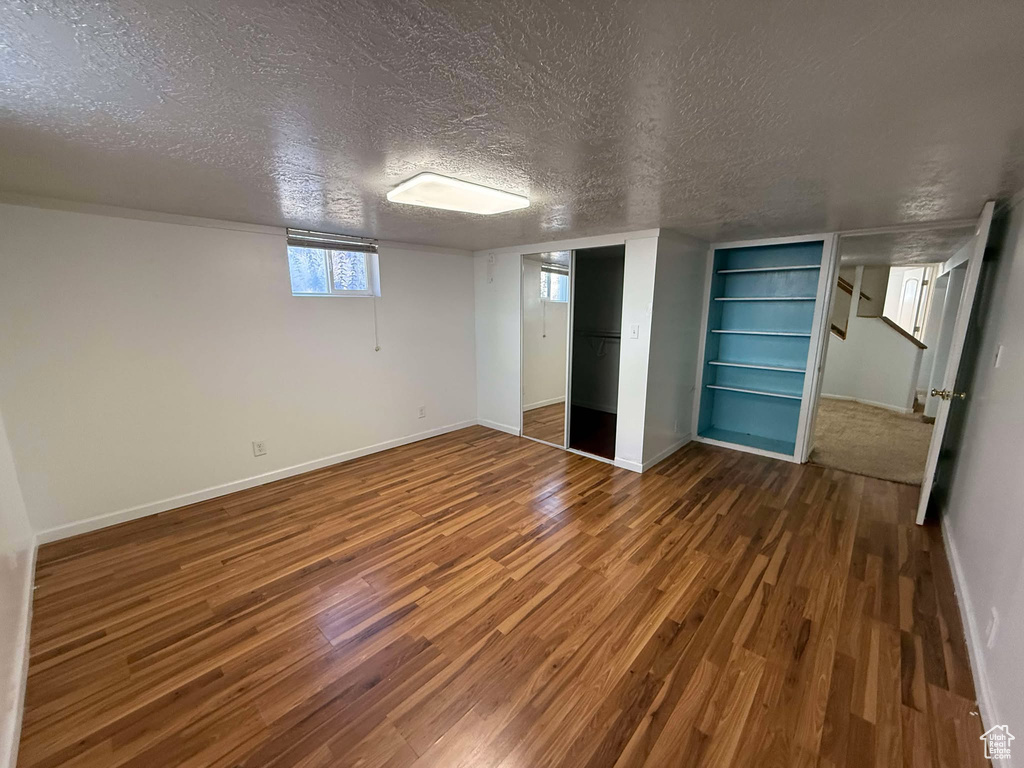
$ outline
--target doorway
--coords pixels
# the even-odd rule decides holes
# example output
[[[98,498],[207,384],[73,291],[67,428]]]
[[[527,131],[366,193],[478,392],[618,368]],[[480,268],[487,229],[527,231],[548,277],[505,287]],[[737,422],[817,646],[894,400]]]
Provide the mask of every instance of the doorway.
[[[614,460],[617,423],[622,306],[625,259],[625,245],[576,250],[573,257],[572,334],[570,372],[569,448],[610,460]]]
[[[816,406],[809,462],[867,476],[919,486],[925,477],[929,450],[933,439],[935,403],[929,393],[945,375],[954,328],[964,288],[964,276],[973,243],[974,226],[961,225],[932,231],[840,236],[839,267],[819,396]]]

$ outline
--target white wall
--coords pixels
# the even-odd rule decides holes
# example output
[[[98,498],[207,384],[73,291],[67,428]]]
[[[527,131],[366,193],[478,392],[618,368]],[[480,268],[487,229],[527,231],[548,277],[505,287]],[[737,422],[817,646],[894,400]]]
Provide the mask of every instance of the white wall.
[[[890,270],[889,266],[866,266],[857,268],[860,273],[860,286],[856,311],[861,317],[876,317],[883,314],[883,308],[886,303]],[[861,294],[862,293],[870,298],[865,299]]]
[[[653,303],[658,245],[658,237],[626,239],[623,287],[622,315],[615,455],[616,464],[642,472],[648,371]],[[638,339],[631,338],[632,325],[639,325]]]
[[[381,351],[374,352],[372,299],[291,296],[283,232],[223,223],[198,226],[5,205],[0,206],[0,360],[0,399],[30,521],[43,539],[63,536],[167,508],[476,421],[473,269],[470,254],[382,244],[380,258],[382,297],[377,302]],[[254,459],[250,441],[266,440],[269,455]],[[417,418],[420,405],[426,405],[427,417]]]
[[[1024,205],[1018,205],[1012,214],[1006,245],[996,269],[974,380],[969,387],[965,429],[943,519],[944,528],[967,630],[985,727],[1005,722],[1020,741],[1024,728],[1024,669],[1019,661],[1024,642],[1024,483],[1021,478],[1021,444],[1024,433],[1024,400],[1019,387],[1024,378],[1024,236]],[[994,607],[999,615],[999,626],[992,648],[986,647],[983,635]],[[994,367],[998,345],[1004,345],[999,368]]]
[[[854,310],[851,314],[845,341],[834,335],[830,336],[821,390],[822,396],[849,399],[906,413],[911,413],[922,355],[922,350],[876,317],[858,317]]]
[[[541,262],[526,259],[523,263],[523,293],[522,344],[523,366],[522,376],[523,398],[523,411],[565,400],[568,311],[568,302],[543,301],[540,296]]]
[[[27,656],[27,645],[35,548],[33,535],[28,520],[2,416],[0,413],[0,767],[14,766],[20,725]]]
[[[520,378],[521,374],[520,318],[521,256],[519,252],[479,255],[474,260],[475,298],[476,382],[479,421],[484,425],[516,434],[521,430]]]
[[[702,312],[708,244],[662,230],[658,240],[647,388],[643,451],[643,464],[647,468],[674,451],[693,436],[693,406]]]

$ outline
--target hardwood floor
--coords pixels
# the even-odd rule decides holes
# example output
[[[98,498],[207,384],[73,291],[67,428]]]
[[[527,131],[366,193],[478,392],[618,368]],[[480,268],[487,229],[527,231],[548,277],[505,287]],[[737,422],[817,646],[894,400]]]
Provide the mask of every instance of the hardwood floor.
[[[641,476],[517,437],[477,427],[43,547],[39,553],[29,681],[19,766],[502,766],[952,766],[984,764],[970,673],[939,528],[912,525],[916,488],[692,444]]]
[[[523,412],[523,434],[527,436],[561,446],[565,440],[565,403],[561,402],[529,410]]]

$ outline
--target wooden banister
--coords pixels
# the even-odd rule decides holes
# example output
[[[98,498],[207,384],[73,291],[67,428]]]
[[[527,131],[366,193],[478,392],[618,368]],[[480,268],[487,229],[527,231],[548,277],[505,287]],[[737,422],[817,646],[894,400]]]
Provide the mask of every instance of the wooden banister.
[[[921,349],[927,349],[927,346],[888,317],[882,316],[879,319],[902,336],[913,343],[916,346]]]
[[[848,294],[852,296],[853,292],[853,285],[843,278],[839,276],[838,281],[838,287]],[[872,300],[870,296],[861,291],[860,294],[860,298],[868,301]]]

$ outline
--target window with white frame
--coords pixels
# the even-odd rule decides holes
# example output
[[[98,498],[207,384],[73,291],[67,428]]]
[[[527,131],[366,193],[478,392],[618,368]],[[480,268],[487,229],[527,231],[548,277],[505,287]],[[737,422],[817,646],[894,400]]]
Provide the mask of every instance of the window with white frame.
[[[292,292],[296,296],[379,296],[379,283],[377,271],[377,244],[371,240],[302,230],[288,229],[287,234],[287,251]]]
[[[541,266],[540,285],[540,295],[542,300],[557,302],[568,302],[569,288],[569,278],[568,271],[564,268],[545,264]]]

